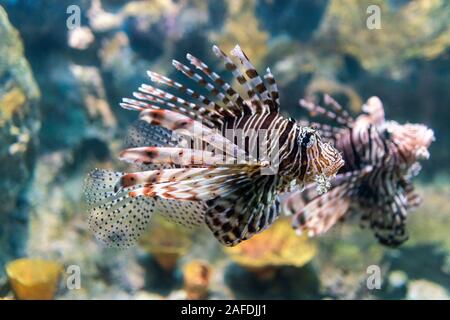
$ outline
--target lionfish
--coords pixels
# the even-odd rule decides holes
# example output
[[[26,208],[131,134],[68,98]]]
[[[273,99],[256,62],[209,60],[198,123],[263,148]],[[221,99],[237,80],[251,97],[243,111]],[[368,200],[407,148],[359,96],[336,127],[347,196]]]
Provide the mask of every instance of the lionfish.
[[[299,104],[308,111],[311,117],[320,116],[327,118],[332,123],[328,124],[304,121],[299,123],[316,127],[325,141],[332,143],[343,155],[345,164],[331,183],[331,189],[326,194],[320,195],[310,186],[303,192],[293,192],[284,203],[284,208],[287,213],[293,214],[293,227],[300,233],[305,231],[311,236],[323,234],[339,221],[344,219],[347,215],[360,214],[362,227],[370,227],[381,244],[394,247],[400,245],[409,238],[406,229],[407,212],[421,204],[420,196],[414,191],[411,179],[420,172],[420,165],[417,161],[429,158],[428,148],[434,139],[434,131],[421,124],[400,124],[394,121],[385,121],[384,108],[378,97],[371,97],[362,107],[362,114],[354,118],[330,96],[325,95],[324,100],[326,108],[301,99]]]
[[[157,212],[172,221],[187,226],[195,226],[205,223],[220,242],[228,246],[233,246],[270,226],[280,214],[280,194],[296,183],[301,184],[318,181],[318,192],[326,192],[326,186],[343,164],[341,154],[328,143],[323,143],[317,131],[297,124],[293,119],[287,119],[280,114],[279,92],[273,75],[268,68],[263,80],[240,47],[236,46],[230,53],[239,61],[238,65],[217,46],[213,46],[213,52],[223,62],[238,86],[239,90],[228,83],[202,61],[190,54],[186,56],[193,68],[173,59],[172,64],[181,74],[194,81],[199,90],[195,90],[155,72],[147,71],[152,83],[164,86],[164,90],[148,84],[142,84],[132,98],[124,98],[121,107],[139,112],[139,120],[133,130],[130,139],[132,147],[120,152],[120,159],[143,167],[143,171],[127,173],[96,169],[87,176],[85,190],[90,213],[89,224],[98,239],[108,245],[123,248],[134,244],[145,230],[153,213]],[[239,92],[246,93],[245,99]]]

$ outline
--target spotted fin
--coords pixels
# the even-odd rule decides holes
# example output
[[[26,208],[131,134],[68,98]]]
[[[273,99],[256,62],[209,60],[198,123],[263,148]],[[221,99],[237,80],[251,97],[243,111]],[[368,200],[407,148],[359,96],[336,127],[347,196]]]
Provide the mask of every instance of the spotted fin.
[[[174,135],[171,130],[157,126],[149,124],[146,121],[138,120],[132,124],[128,130],[124,143],[127,148],[141,147],[148,146],[158,147],[167,146],[174,146],[176,143],[172,140],[174,140]]]
[[[101,242],[108,246],[119,248],[126,248],[134,245],[139,237],[146,229],[154,212],[154,208],[155,204],[153,199],[144,197],[132,197],[127,193],[134,188],[123,189],[119,192],[114,192],[114,186],[116,181],[123,173],[97,169],[88,175],[85,182],[84,191],[87,200],[89,213],[89,226],[97,239]]]
[[[161,215],[168,220],[179,225],[189,228],[195,227],[199,226],[204,223],[204,216],[206,208],[204,202],[194,201],[183,201],[162,199],[158,198],[154,198],[156,204],[155,211],[156,213]]]

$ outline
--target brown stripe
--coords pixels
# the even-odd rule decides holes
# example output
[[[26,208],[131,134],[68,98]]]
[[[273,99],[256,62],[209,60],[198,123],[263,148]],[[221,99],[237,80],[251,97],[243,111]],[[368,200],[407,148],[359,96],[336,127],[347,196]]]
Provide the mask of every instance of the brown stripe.
[[[278,114],[276,113],[270,113],[264,120],[261,125],[256,129],[268,129],[271,123],[277,118],[278,118]]]
[[[232,71],[236,70],[236,66],[234,64],[230,63],[226,63],[225,66],[227,70]]]
[[[211,70],[207,67],[204,67],[203,70],[207,75],[210,75],[211,74]]]
[[[258,76],[258,72],[257,74],[256,70],[252,69],[250,69],[246,70],[247,77],[248,76],[252,79]]]
[[[220,79],[222,78],[217,78],[215,81],[215,83],[221,86],[223,86],[225,84],[224,80]]]
[[[266,92],[266,89],[263,83],[258,83],[260,84],[256,85],[256,88],[259,94],[260,92],[260,94],[263,93],[265,90]]]
[[[246,83],[246,79],[242,76],[239,76],[236,78],[239,83],[242,84]]]
[[[302,145],[301,148],[301,161],[300,174],[299,179],[300,177],[300,181],[303,181],[305,176],[308,159],[307,155],[306,146]]]
[[[231,88],[229,88],[226,92],[228,95],[233,96],[236,92]]]

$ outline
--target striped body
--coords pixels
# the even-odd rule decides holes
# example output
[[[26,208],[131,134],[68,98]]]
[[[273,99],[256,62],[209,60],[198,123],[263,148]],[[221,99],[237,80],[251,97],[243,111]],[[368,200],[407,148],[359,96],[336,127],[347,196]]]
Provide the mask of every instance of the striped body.
[[[149,221],[147,210],[157,212],[178,223],[190,226],[205,222],[219,241],[225,245],[232,246],[269,227],[280,214],[279,194],[287,190],[292,183],[304,184],[317,181],[319,193],[326,191],[329,181],[343,164],[340,153],[329,144],[323,142],[316,130],[298,125],[295,121],[284,118],[279,112],[278,90],[273,76],[268,68],[263,80],[240,48],[236,46],[231,53],[240,63],[240,67],[215,45],[213,51],[232,75],[240,90],[235,89],[203,62],[188,53],[187,58],[196,71],[180,62],[173,60],[173,66],[202,89],[195,91],[184,85],[157,73],[149,71],[149,76],[153,82],[168,89],[163,90],[148,84],[142,84],[132,98],[123,98],[122,108],[139,111],[139,125],[133,129],[129,139],[131,146],[119,155],[120,159],[138,166],[143,170],[127,173],[119,173],[96,170],[88,177],[85,190],[91,213],[90,226],[98,238],[109,245],[121,247],[132,245],[144,230]],[[246,92],[246,98],[242,97],[238,92]]]
[[[351,213],[360,214],[362,226],[367,226],[374,230],[375,235],[382,245],[397,246],[407,240],[406,219],[408,211],[420,204],[420,197],[414,192],[411,179],[420,169],[419,160],[427,159],[429,155],[427,150],[434,138],[432,130],[422,125],[409,124],[401,125],[393,121],[385,121],[383,107],[379,98],[373,97],[363,106],[364,113],[353,120],[334,100],[327,96],[325,100],[333,111],[301,100],[301,104],[313,115],[325,115],[333,121],[334,125],[317,124],[325,139],[331,142],[342,154],[345,162],[332,186],[330,192],[322,196],[317,194],[312,190],[307,190],[303,194],[295,193],[288,198],[285,207],[288,212],[294,214],[293,225],[298,231],[306,231],[311,235],[323,234],[331,228],[337,221],[341,220]]]

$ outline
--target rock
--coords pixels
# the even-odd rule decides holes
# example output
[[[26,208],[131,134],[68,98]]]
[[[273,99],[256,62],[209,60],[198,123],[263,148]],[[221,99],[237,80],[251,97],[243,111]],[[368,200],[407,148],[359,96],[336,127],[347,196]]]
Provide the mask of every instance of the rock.
[[[36,156],[37,136],[40,126],[38,103],[40,94],[29,65],[24,55],[23,44],[18,32],[10,23],[4,9],[0,6],[0,142],[0,174],[2,178],[0,184],[0,244],[0,280],[4,272],[2,267],[6,261],[24,254],[24,241],[26,240],[28,220],[26,194],[27,184],[31,177]]]

